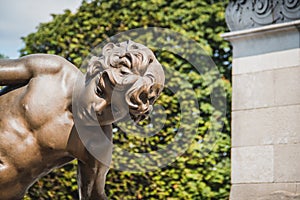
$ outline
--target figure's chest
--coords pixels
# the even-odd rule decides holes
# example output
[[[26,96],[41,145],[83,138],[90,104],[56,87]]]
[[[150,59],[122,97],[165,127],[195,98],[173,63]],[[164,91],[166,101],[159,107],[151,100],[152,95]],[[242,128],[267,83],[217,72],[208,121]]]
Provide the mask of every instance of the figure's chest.
[[[54,77],[54,78],[50,76],[46,76],[41,78],[36,78],[30,81],[28,85],[24,89],[23,95],[21,96],[19,104],[21,112],[32,127],[37,128],[54,119],[58,116],[62,114],[67,111],[68,107],[71,103],[71,99],[68,98],[65,91],[64,92],[64,87],[60,80]]]
[[[48,78],[44,78],[43,81],[36,80],[28,85],[25,93],[20,102],[21,112],[32,132],[34,132],[36,138],[39,144],[43,147],[54,149],[63,149],[67,142],[73,123],[72,115],[68,108],[71,104],[70,99],[66,97],[66,93],[62,87],[61,82],[58,81],[52,78],[46,79]]]

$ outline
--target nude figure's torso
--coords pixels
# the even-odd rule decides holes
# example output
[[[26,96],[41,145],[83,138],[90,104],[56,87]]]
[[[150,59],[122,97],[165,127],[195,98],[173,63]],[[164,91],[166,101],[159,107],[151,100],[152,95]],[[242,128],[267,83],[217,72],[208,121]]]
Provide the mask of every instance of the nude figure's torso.
[[[58,56],[42,54],[36,54],[13,60],[0,60],[0,86],[8,86],[0,91],[0,200],[21,200],[28,189],[37,179],[50,172],[55,168],[63,165],[74,159],[78,160],[77,180],[80,200],[97,199],[106,200],[105,189],[105,179],[110,166],[112,131],[112,124],[116,119],[111,112],[110,102],[112,87],[107,76],[99,84],[99,76],[93,76],[88,79],[72,64],[63,58]],[[74,124],[74,115],[80,119],[80,123],[92,133],[84,130],[84,134],[99,133],[92,128],[97,122],[106,137],[100,140],[99,146],[103,147],[96,155],[106,157],[105,161],[100,161],[89,152],[79,137]],[[75,98],[82,110],[76,110],[74,114],[72,108],[73,90],[79,91]],[[87,117],[91,116],[92,112],[97,112],[97,119],[90,123]],[[107,146],[101,146],[103,139],[108,140]],[[96,91],[100,90],[101,94]],[[119,103],[120,106],[125,106]]]
[[[17,200],[22,199],[28,188],[39,178],[54,169],[74,159],[78,159],[78,184],[79,196],[81,200],[107,199],[105,192],[105,181],[111,160],[112,148],[112,124],[129,116],[138,121],[148,115],[155,100],[163,89],[164,81],[164,71],[151,50],[140,44],[128,41],[117,44],[109,43],[102,49],[101,57],[92,58],[88,66],[87,72],[84,76],[75,66],[62,57],[52,55],[40,54],[29,55],[15,60],[9,60],[0,59],[0,86],[9,86],[0,91],[0,200]],[[74,119],[80,119],[75,123],[81,125],[83,129],[77,127],[80,134],[75,130]],[[72,98],[76,100],[72,110]],[[90,152],[91,148],[97,151]],[[94,130],[95,126],[100,128]],[[93,113],[95,117],[91,117]]]
[[[56,74],[51,73],[32,78],[26,85],[14,90],[0,96],[0,192],[0,199],[18,199],[23,197],[28,185],[32,185],[36,179],[49,172],[54,168],[62,165],[72,160],[73,156],[67,150],[67,144],[73,125],[72,113],[70,112],[72,86],[77,74],[77,68],[68,67]]]

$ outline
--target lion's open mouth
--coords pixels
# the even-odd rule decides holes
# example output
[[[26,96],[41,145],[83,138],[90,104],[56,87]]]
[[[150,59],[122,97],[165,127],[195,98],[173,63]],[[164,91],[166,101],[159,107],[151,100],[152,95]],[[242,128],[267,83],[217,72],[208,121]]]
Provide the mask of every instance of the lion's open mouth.
[[[101,74],[99,78],[96,82],[96,86],[95,91],[96,95],[100,97],[100,98],[104,98],[104,91],[103,93],[104,87],[102,78]]]
[[[141,65],[142,65],[142,55],[138,54],[134,54],[129,52],[128,51],[125,55],[120,57],[120,65],[127,67],[129,69],[134,70],[137,74],[136,68]]]
[[[112,77],[110,77],[107,71],[104,71],[104,72],[100,74],[99,78],[96,82],[96,84],[95,93],[101,98],[110,98],[111,96],[111,94],[116,84],[116,83]]]
[[[126,53],[124,57],[121,58],[123,59],[121,59],[124,64],[124,66],[130,69],[132,68],[132,55],[130,53]]]

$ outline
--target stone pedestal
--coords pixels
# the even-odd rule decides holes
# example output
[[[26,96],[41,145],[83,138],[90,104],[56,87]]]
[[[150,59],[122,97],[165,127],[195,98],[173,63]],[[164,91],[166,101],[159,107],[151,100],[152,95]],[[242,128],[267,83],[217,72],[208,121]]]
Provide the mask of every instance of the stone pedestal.
[[[233,47],[233,76],[232,123],[232,185],[230,197],[231,200],[255,200],[300,199],[300,20],[296,20],[291,22],[269,25],[261,27],[227,33],[222,36],[231,42]]]

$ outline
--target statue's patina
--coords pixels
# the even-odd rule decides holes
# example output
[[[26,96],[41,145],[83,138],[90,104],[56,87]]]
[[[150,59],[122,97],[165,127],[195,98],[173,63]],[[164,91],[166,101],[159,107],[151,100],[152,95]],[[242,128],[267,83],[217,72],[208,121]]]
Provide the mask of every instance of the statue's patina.
[[[140,44],[128,41],[116,44],[110,43],[104,47],[100,56],[91,58],[86,75],[81,74],[75,66],[63,58],[54,55],[38,54],[26,56],[15,60],[0,60],[0,85],[5,86],[0,93],[0,200],[15,200],[22,199],[27,189],[39,178],[52,170],[69,162],[74,159],[78,159],[78,175],[79,193],[81,199],[106,199],[104,188],[105,184],[105,178],[109,168],[108,164],[101,162],[91,155],[81,140],[75,126],[74,115],[87,127],[94,123],[90,116],[96,112],[97,120],[106,136],[111,140],[112,136],[112,123],[129,116],[136,121],[143,119],[149,112],[153,103],[163,89],[164,79],[164,72],[151,50]],[[75,110],[72,101],[74,91],[78,94],[76,102],[81,107]],[[116,111],[113,115],[112,102]]]

